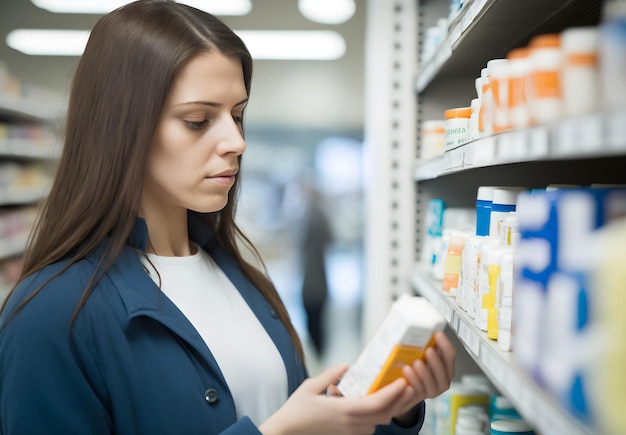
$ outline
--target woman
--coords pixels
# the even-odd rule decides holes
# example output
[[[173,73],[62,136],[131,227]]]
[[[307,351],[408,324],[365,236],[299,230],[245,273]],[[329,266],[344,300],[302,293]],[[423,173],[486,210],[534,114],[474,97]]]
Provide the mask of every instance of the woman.
[[[454,370],[454,351],[443,335],[438,337],[437,350],[429,353],[428,363],[405,368],[406,378],[362,399],[338,397],[335,385],[347,367],[341,364],[307,380],[300,342],[274,287],[265,275],[244,260],[239,242],[248,242],[234,223],[239,167],[245,147],[241,124],[250,89],[252,62],[246,47],[230,29],[209,14],[167,0],[147,0],[131,3],[101,18],[94,28],[75,75],[68,110],[63,152],[54,183],[26,252],[23,273],[0,315],[0,432],[4,434],[310,434],[416,433],[423,420],[423,400],[447,389]]]

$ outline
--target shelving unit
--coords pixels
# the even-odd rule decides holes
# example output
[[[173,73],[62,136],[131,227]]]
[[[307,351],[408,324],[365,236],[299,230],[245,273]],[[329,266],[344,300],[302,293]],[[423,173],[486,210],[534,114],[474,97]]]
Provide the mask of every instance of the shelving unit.
[[[481,185],[506,185],[532,188],[555,184],[626,183],[626,175],[622,169],[626,161],[626,109],[608,113],[596,113],[529,128],[509,131],[467,143],[431,160],[417,162],[413,177],[417,188],[417,223],[416,252],[419,259],[426,203],[432,198],[442,198],[448,207],[473,208],[477,189]],[[488,60],[503,57],[513,48],[525,45],[537,34],[563,31],[566,27],[599,24],[602,1],[574,0],[570,1],[538,0],[515,2],[500,0],[469,0],[449,23],[449,32],[434,57],[418,68],[415,84],[418,106],[418,138],[421,121],[428,119],[441,119],[446,108],[466,106],[475,95],[474,81]],[[498,389],[512,401],[524,418],[542,434],[589,434],[594,432],[579,422],[555,400],[551,394],[543,390],[517,365],[511,353],[501,351],[497,345],[475,326],[473,320],[448,296],[440,290],[441,284],[431,279],[427,269],[416,262],[411,279],[412,290],[426,297],[439,308],[473,360]],[[433,25],[437,17],[447,15],[448,1],[421,0],[418,5],[420,29]],[[415,141],[417,156],[420,142]]]
[[[426,267],[417,265],[413,274],[412,281],[415,289],[437,307],[466,348],[468,353],[500,392],[509,398],[519,412],[525,417],[527,421],[541,433],[550,434],[593,434],[592,430],[577,421],[556,402],[549,393],[542,390],[515,362],[511,353],[501,350],[496,342],[488,338],[486,333],[477,329],[469,315],[456,304],[455,298],[439,290],[441,283],[432,279]]]
[[[626,111],[599,113],[563,120],[554,124],[509,131],[469,142],[435,158],[417,163],[414,175],[416,181],[432,180],[443,175],[455,173],[473,168],[492,167],[515,163],[567,160],[597,159],[623,156],[626,152]]]
[[[0,248],[0,301],[4,299],[11,285],[20,257],[24,250],[29,232],[30,223],[34,216],[33,206],[46,197],[49,187],[49,176],[60,153],[60,146],[52,137],[56,121],[61,118],[62,106],[37,97],[21,98],[0,91],[0,123],[5,129],[24,128],[44,127],[51,130],[50,134],[41,131],[24,137],[14,131],[0,135],[0,163],[4,172],[0,185]]]
[[[419,293],[430,299],[442,312],[467,353],[502,393],[514,403],[522,415],[542,434],[580,435],[594,432],[581,424],[516,365],[510,352],[503,352],[477,328],[463,310],[459,310],[453,298],[445,296],[420,263],[427,203],[432,198],[442,198],[448,207],[474,208],[477,188],[482,185],[504,185],[537,188],[552,184],[626,184],[626,109],[609,113],[599,113],[520,130],[514,130],[470,142],[438,158],[418,162],[420,129],[423,120],[442,119],[445,109],[468,106],[475,95],[475,79],[489,59],[503,58],[511,49],[526,45],[535,35],[561,31],[568,27],[600,24],[602,0],[465,0],[463,8],[450,20],[448,33],[431,59],[419,64],[425,30],[449,15],[449,0],[395,0],[388,2],[368,0],[369,33],[377,36],[366,42],[366,72],[371,78],[366,82],[368,110],[373,115],[366,119],[365,142],[372,150],[370,169],[375,179],[367,193],[369,230],[366,236],[366,254],[371,267],[366,267],[367,299],[372,301],[363,318],[372,330],[399,292]],[[405,258],[408,243],[413,245],[410,268],[394,259]],[[413,225],[403,225],[397,214],[414,213]],[[410,178],[404,178],[404,163],[411,158],[414,163]],[[407,87],[412,89],[413,103],[404,100]],[[398,111],[412,115],[412,119],[398,119]],[[399,191],[404,193],[399,205],[395,204]],[[417,59],[411,49],[417,43]]]

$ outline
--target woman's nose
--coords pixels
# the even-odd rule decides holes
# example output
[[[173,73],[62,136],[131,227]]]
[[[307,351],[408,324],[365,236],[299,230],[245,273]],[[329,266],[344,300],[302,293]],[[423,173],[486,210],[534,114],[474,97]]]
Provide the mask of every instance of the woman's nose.
[[[243,154],[246,148],[246,144],[241,127],[241,124],[230,116],[225,117],[222,126],[223,131],[219,146],[222,153],[234,153],[238,155]]]

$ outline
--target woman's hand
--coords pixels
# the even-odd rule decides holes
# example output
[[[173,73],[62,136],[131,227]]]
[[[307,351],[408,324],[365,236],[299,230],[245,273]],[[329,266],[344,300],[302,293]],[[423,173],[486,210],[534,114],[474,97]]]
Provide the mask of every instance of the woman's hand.
[[[444,333],[438,331],[435,335],[435,346],[425,350],[425,361],[417,360],[410,366],[405,366],[402,371],[408,383],[402,402],[399,404],[401,412],[394,416],[396,422],[404,426],[412,426],[416,416],[410,411],[420,402],[428,398],[434,398],[449,389],[451,381],[455,374],[455,367],[456,351]]]
[[[394,415],[394,420],[401,426],[410,427],[416,424],[417,416],[414,411],[417,404],[428,398],[433,398],[448,390],[455,373],[455,367],[456,351],[445,335],[438,332],[435,336],[435,347],[428,349],[425,354],[426,362],[418,360],[411,366],[404,366],[403,371],[408,383],[398,403],[400,412]],[[329,385],[328,394],[335,396],[341,396],[339,389],[334,385]]]
[[[301,434],[352,435],[373,434],[377,425],[389,424],[394,415],[398,415],[411,402],[413,387],[408,386],[404,379],[399,379],[370,395],[357,398],[346,398],[323,394],[329,385],[335,385],[347,369],[347,365],[340,365],[328,369],[319,375],[305,380],[281,408],[258,428],[265,435]]]

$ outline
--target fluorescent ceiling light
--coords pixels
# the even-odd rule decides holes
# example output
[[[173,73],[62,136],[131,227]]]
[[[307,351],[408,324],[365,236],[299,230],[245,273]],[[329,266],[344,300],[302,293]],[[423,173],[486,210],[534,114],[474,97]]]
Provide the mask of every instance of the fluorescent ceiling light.
[[[54,13],[96,14],[105,14],[121,6],[130,2],[129,0],[30,0],[36,6]],[[246,15],[251,11],[252,7],[251,0],[178,0],[179,3],[183,3],[216,15]]]
[[[8,46],[23,53],[30,55],[76,56],[80,56],[83,52],[87,42],[90,32],[87,30],[57,30],[35,29],[17,29],[10,32],[5,39]]]
[[[313,31],[268,31],[246,30],[236,32],[245,43],[252,55],[256,59],[314,60],[333,60],[341,58],[345,54],[346,46],[343,37],[336,32],[323,30]]]
[[[246,44],[254,59],[317,60],[332,60],[340,58],[345,54],[346,46],[343,37],[336,32],[330,31],[244,31],[236,32]],[[6,42],[9,47],[29,55],[72,56],[80,56],[84,50],[89,36],[89,31],[72,30],[17,29],[10,32],[6,38]]]
[[[355,0],[298,0],[298,7],[302,15],[312,21],[325,24],[340,24],[346,22],[354,15],[356,7]]]

